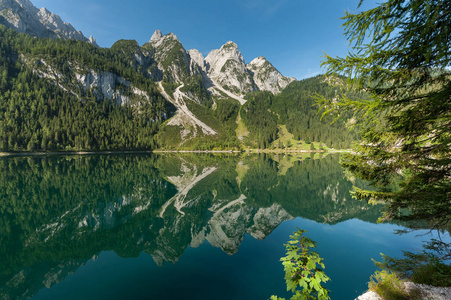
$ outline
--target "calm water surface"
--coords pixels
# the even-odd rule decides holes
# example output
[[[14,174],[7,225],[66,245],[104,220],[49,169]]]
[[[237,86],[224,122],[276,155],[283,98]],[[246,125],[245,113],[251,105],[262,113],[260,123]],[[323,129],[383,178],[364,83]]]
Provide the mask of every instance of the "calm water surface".
[[[290,299],[285,287],[283,268],[279,260],[284,254],[284,244],[296,228],[307,230],[307,236],[318,242],[317,252],[325,259],[326,271],[331,280],[327,285],[332,299],[353,299],[366,290],[369,277],[376,269],[370,258],[380,259],[379,253],[400,257],[402,250],[418,250],[429,236],[416,237],[418,233],[399,236],[392,232],[400,226],[388,224],[375,224],[381,209],[352,199],[348,193],[353,184],[362,185],[355,179],[346,177],[338,162],[338,156],[314,157],[256,155],[252,156],[178,155],[95,155],[87,156],[13,157],[0,159],[0,299],[267,299],[274,294]]]

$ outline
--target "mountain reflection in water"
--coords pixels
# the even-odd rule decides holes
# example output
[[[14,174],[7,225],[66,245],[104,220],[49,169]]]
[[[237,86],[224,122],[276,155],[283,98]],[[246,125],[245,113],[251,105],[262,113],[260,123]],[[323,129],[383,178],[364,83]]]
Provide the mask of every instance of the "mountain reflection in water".
[[[334,224],[354,218],[374,223],[379,215],[379,207],[369,206],[351,198],[349,191],[353,184],[362,184],[345,176],[335,154],[319,159],[312,159],[308,157],[261,155],[190,155],[162,154],[158,155],[103,155],[81,156],[15,157],[0,158],[0,293],[6,299],[34,297],[42,287],[50,288],[104,251],[112,251],[124,258],[138,257],[144,252],[151,256],[157,265],[178,261],[188,247],[197,248],[205,241],[229,254],[235,254],[247,233],[255,239],[263,240],[284,221],[300,217],[322,223]]]

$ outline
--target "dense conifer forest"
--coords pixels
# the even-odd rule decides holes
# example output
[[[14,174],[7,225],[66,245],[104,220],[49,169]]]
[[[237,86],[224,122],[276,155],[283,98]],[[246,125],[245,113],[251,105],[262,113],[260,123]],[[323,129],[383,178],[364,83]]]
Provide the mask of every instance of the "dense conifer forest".
[[[200,75],[192,75],[181,90],[195,98],[200,102],[187,100],[187,106],[201,120],[216,130],[216,136],[199,135],[181,139],[181,127],[167,126],[162,123],[172,116],[175,109],[160,93],[151,74],[155,64],[151,59],[143,66],[136,61],[135,54],[153,50],[146,46],[140,47],[136,41],[119,40],[109,49],[96,47],[86,42],[71,40],[35,38],[0,25],[0,151],[53,151],[150,150],[155,148],[197,150],[260,148],[277,148],[274,142],[281,135],[280,126],[284,124],[297,144],[319,142],[330,148],[349,148],[351,143],[359,137],[347,131],[345,121],[341,120],[333,124],[328,120],[322,120],[314,103],[315,94],[333,98],[335,91],[321,76],[293,82],[279,94],[275,95],[269,92],[252,92],[246,96],[247,103],[241,107],[235,99],[215,98],[206,92]],[[115,87],[131,101],[118,104],[114,99],[109,99],[91,88],[83,87],[76,74],[89,74],[89,72],[108,73],[126,80],[130,85]],[[239,138],[237,132],[239,118],[247,131],[245,138]],[[163,85],[169,93],[177,88],[179,84],[163,80]],[[133,94],[132,86],[148,94],[147,99]]]
[[[358,140],[358,135],[356,131],[349,131],[347,127],[349,120],[344,115],[342,119],[333,122],[331,118],[321,120],[321,114],[318,113],[318,109],[315,104],[315,95],[321,95],[327,98],[333,98],[337,90],[325,82],[323,76],[320,75],[315,77],[293,82],[277,95],[267,92],[256,92],[247,96],[248,101],[244,106],[241,115],[248,129],[251,133],[248,141],[250,145],[259,148],[267,148],[271,147],[271,143],[277,139],[280,133],[279,128],[280,125],[285,125],[289,132],[293,134],[293,139],[309,144],[312,142],[323,142],[327,147],[341,149],[346,148],[350,148],[352,142]]]
[[[121,51],[97,48],[83,41],[39,39],[0,26],[0,149],[4,151],[38,150],[105,150],[150,149],[154,147],[153,137],[162,121],[157,117],[171,109],[159,94],[152,81],[148,80],[127,62],[125,54]],[[35,64],[40,64],[39,58],[52,60],[62,74],[69,73],[70,61],[82,62],[84,68],[92,68],[96,70],[110,71],[121,75],[149,93],[152,98],[149,104],[140,107],[140,113],[136,113],[136,108],[130,105],[117,105],[111,100],[97,98],[90,91],[76,90],[79,94],[74,94],[57,87],[49,80],[38,76],[33,70],[23,63],[21,58],[24,54],[28,57],[36,57]]]

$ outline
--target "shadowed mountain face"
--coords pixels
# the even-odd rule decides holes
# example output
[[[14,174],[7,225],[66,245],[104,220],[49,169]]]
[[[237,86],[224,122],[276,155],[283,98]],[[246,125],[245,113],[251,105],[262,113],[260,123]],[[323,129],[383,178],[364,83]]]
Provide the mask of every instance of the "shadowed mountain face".
[[[330,156],[320,159],[274,156],[150,155],[113,155],[109,156],[61,156],[38,158],[13,157],[0,159],[0,292],[10,299],[30,297],[43,287],[50,287],[60,281],[103,251],[113,251],[122,257],[137,257],[143,252],[150,254],[158,265],[168,262],[176,262],[188,247],[196,248],[206,241],[229,254],[236,253],[246,233],[257,239],[265,239],[281,222],[301,216],[313,220],[332,224],[353,218],[375,222],[379,212],[379,207],[370,207],[351,199],[349,193],[352,183],[345,177],[336,157]]]

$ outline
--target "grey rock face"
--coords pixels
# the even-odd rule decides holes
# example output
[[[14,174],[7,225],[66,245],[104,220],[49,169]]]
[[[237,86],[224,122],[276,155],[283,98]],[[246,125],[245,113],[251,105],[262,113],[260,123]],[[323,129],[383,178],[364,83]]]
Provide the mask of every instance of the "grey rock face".
[[[257,86],[259,90],[269,91],[276,94],[283,90],[287,85],[295,80],[294,78],[288,78],[283,76],[265,57],[261,56],[251,61],[246,67],[252,72],[254,81]]]
[[[244,94],[256,90],[256,88],[251,75],[247,69],[242,55],[237,46],[234,42],[229,41],[219,49],[213,50],[209,53],[205,59],[206,62],[208,75],[215,81],[222,85],[224,88],[237,94]]]
[[[123,78],[116,75],[116,74],[109,72],[102,72],[98,73],[91,69],[87,74],[79,74],[75,73],[75,77],[85,91],[88,89],[92,89],[99,99],[105,98],[109,100],[114,100],[119,105],[123,105],[130,104],[130,96],[126,96],[120,87],[127,87],[130,91],[133,97],[143,98],[148,101],[150,99],[147,93],[136,87],[131,86],[131,83]]]
[[[0,0],[0,24],[31,35],[43,38],[54,38],[72,39],[91,42],[92,44],[97,45],[93,38],[88,39],[79,31],[78,31],[69,23],[64,22],[59,16],[49,11],[45,8],[38,9],[28,0]]]
[[[236,94],[245,94],[254,90],[268,91],[277,94],[295,79],[285,77],[269,62],[262,56],[255,59],[246,65],[242,55],[237,46],[234,42],[228,42],[219,49],[212,50],[205,59],[205,63],[208,75],[212,79],[228,90]]]
[[[191,74],[196,74],[200,72],[201,73],[205,74],[207,70],[207,68],[204,57],[199,51],[195,49],[188,50],[188,54],[190,58],[190,70]]]
[[[161,30],[156,30],[152,36],[150,40],[150,43],[153,43],[159,41],[162,37],[162,35]]]
[[[105,97],[110,100],[113,99],[119,104],[125,104],[129,101],[128,97],[123,97],[120,93],[116,91],[116,86],[118,82],[127,86],[131,84],[118,77],[114,74],[109,72],[105,72],[97,73],[91,70],[88,74],[80,75],[76,74],[76,78],[82,85],[84,90],[90,89],[94,88],[99,94],[99,98]]]
[[[160,30],[156,30],[152,36],[148,44],[146,44],[148,49],[150,47],[153,51],[153,59],[158,63],[158,69],[163,72],[163,79],[172,82],[183,83],[190,75],[190,71],[189,67],[190,61],[189,55],[180,42],[175,34],[171,33],[164,35],[163,36]]]

